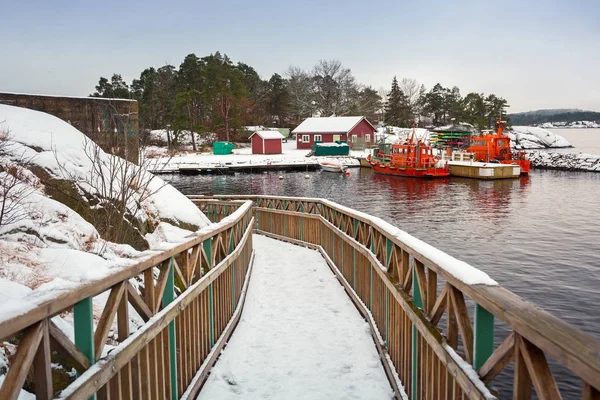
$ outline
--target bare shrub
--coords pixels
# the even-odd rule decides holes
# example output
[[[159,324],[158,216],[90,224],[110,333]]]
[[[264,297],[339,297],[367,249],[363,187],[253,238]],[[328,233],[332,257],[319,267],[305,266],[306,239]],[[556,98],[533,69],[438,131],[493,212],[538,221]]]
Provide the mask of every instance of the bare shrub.
[[[29,210],[27,198],[33,191],[34,179],[23,166],[30,160],[25,157],[24,153],[17,155],[13,154],[13,145],[9,129],[2,128],[0,131],[0,227],[16,223],[28,217]]]
[[[165,184],[155,188],[150,188],[155,176],[147,170],[152,167],[150,159],[143,159],[140,167],[120,157],[106,154],[93,141],[86,137],[83,143],[83,150],[91,166],[87,176],[81,177],[74,171],[70,170],[60,161],[56,149],[53,150],[56,159],[64,179],[77,184],[92,196],[92,199],[85,199],[94,210],[89,215],[91,222],[106,240],[117,243],[124,243],[126,237],[130,231],[129,227],[135,220],[145,201],[161,189]]]

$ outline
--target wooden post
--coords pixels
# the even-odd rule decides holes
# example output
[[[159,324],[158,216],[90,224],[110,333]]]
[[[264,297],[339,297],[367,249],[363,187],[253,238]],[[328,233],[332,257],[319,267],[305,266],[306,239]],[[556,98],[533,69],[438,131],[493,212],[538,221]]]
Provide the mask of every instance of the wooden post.
[[[385,289],[385,340],[385,344],[388,349],[389,349],[389,315],[388,296],[389,298],[388,292],[388,288],[386,284]]]
[[[300,240],[304,241],[304,217],[302,216],[298,219],[300,219]]]
[[[353,288],[356,292],[356,249],[357,248],[353,247]]]
[[[89,360],[91,365],[95,363],[94,344],[93,315],[92,298],[89,297],[82,300],[74,306],[73,317],[74,315],[74,325],[75,345]],[[89,398],[93,400],[97,399],[95,394]]]
[[[419,368],[418,367],[417,334],[417,330],[416,325],[413,324],[412,335],[412,369],[411,400],[418,400],[418,394],[420,391],[417,385],[419,380],[418,373]],[[413,287],[413,299],[416,306],[423,309],[423,304],[419,286],[418,276],[416,267],[413,267],[412,272],[413,277],[412,281]],[[413,264],[415,261],[413,258]]]
[[[494,315],[490,313],[484,308],[478,304],[475,304],[474,323],[474,354],[473,365],[475,370],[479,370],[485,362],[490,357],[494,350]]]
[[[213,265],[212,264],[212,238],[210,238],[203,241],[202,245],[208,261],[208,270],[212,269]]]
[[[175,319],[169,323],[168,332],[169,330],[169,348],[170,370],[171,392],[171,398],[176,399],[178,395],[177,382],[177,365],[176,342]],[[171,257],[168,269],[167,281],[166,284],[162,299],[163,308],[175,300],[174,285],[174,257]]]
[[[213,348],[215,342],[214,337],[214,321],[213,298],[213,284],[211,283],[208,287],[208,298],[209,306],[208,304],[209,318],[209,341],[210,347],[212,350],[212,346]]]

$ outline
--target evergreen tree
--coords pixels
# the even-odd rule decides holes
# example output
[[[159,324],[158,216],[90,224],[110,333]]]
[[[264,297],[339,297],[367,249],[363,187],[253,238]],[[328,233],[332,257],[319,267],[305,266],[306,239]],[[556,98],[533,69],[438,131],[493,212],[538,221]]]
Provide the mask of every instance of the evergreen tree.
[[[290,96],[288,88],[284,80],[281,75],[274,73],[268,82],[267,107],[267,112],[270,117],[270,119],[277,127],[283,127],[287,119],[290,107]]]
[[[124,99],[131,98],[128,85],[124,82],[120,74],[113,74],[113,75],[110,81],[103,77],[100,78],[97,86],[95,87],[96,91],[90,97],[115,98],[126,98]]]
[[[399,87],[397,79],[394,75],[392,83],[391,89],[387,97],[387,101],[385,107],[385,124],[393,126],[408,127],[412,125],[413,116],[408,99],[406,97]]]

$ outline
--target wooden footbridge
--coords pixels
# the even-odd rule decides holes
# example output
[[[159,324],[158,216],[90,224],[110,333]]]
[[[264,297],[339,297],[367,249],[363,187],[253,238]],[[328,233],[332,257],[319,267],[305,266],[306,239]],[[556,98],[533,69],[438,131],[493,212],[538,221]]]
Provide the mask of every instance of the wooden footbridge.
[[[239,320],[253,263],[252,233],[258,233],[319,251],[371,327],[373,338],[391,385],[398,398],[423,399],[481,399],[500,398],[553,400],[563,398],[600,399],[600,341],[542,310],[500,286],[466,278],[451,268],[435,249],[401,237],[382,221],[323,199],[247,196],[212,198],[190,196],[215,224],[191,236],[188,241],[165,251],[147,255],[107,277],[39,302],[18,315],[8,315],[0,324],[0,338],[17,346],[0,390],[0,400],[18,398],[24,388],[38,398],[101,399],[164,399],[195,398]],[[75,333],[73,342],[51,319],[72,311]],[[78,376],[66,382],[57,378],[53,363],[75,368]],[[109,297],[95,327],[92,299],[107,292]],[[130,306],[143,318],[145,324],[132,333],[129,324]],[[566,375],[574,382],[561,392],[555,378]],[[105,346],[115,346],[106,354]]]

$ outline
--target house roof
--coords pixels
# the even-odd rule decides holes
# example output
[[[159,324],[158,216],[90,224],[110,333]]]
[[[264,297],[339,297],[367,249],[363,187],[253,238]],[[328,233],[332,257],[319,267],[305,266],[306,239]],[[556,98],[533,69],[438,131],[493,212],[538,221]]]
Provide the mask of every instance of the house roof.
[[[282,139],[285,137],[278,131],[257,131],[250,135],[250,139],[255,134],[259,136],[264,139]]]
[[[362,116],[350,116],[346,117],[313,117],[305,119],[301,124],[292,131],[292,133],[346,133],[350,131],[364,119],[375,129],[371,123]]]

